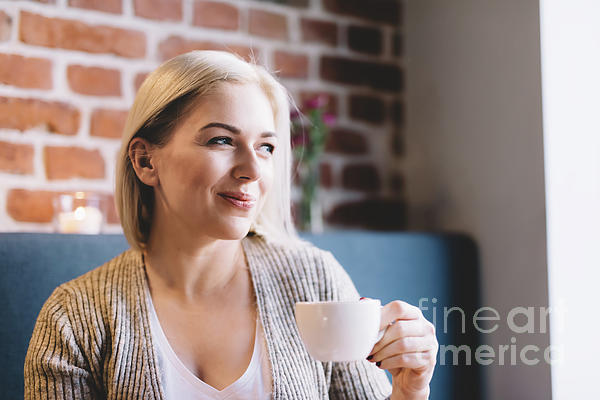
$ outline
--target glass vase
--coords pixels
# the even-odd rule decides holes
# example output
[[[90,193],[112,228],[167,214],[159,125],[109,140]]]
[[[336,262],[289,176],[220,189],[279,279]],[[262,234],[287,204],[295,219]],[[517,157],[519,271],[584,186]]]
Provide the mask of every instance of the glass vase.
[[[323,218],[319,187],[320,179],[318,166],[315,162],[315,165],[308,165],[304,172],[304,177],[302,186],[301,213],[301,230],[312,233],[323,233]]]

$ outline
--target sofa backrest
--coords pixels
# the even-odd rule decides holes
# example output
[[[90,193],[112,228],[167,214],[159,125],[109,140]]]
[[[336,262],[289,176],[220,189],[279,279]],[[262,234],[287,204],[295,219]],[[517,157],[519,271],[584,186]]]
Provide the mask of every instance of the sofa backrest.
[[[382,299],[383,304],[394,299],[401,299],[418,306],[420,299],[428,299],[429,310],[424,311],[425,316],[432,320],[432,304],[440,310],[445,306],[460,306],[467,310],[474,309],[478,303],[477,282],[477,259],[476,248],[471,240],[461,235],[441,235],[406,233],[382,233],[358,231],[345,231],[302,236],[321,248],[330,250],[349,273],[362,296]],[[2,350],[3,372],[0,376],[0,384],[5,398],[23,398],[23,367],[25,355],[37,316],[43,303],[57,286],[102,264],[129,247],[123,235],[69,235],[22,233],[0,233],[0,333],[0,346]],[[438,366],[431,386],[431,400],[458,399],[479,399],[481,393],[479,371],[475,366],[467,367]],[[470,329],[463,335],[451,321],[447,333],[438,327],[437,334],[440,343],[477,345],[477,337]],[[430,301],[434,298],[438,301],[434,304]]]

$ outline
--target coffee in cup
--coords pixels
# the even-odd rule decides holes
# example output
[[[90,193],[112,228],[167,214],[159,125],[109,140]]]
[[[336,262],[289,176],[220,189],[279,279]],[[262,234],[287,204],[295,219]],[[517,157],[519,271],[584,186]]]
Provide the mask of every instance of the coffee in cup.
[[[381,316],[381,304],[379,300],[367,299],[358,301],[297,302],[295,306],[296,323],[302,340],[309,354],[315,359],[321,361],[355,361],[364,359],[368,356],[376,342],[382,337],[383,331],[379,332]]]

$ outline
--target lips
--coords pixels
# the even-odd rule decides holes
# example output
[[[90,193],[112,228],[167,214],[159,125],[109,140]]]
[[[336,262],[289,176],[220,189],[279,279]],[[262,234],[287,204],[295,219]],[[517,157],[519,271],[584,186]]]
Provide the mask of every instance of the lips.
[[[217,194],[227,201],[232,205],[238,208],[246,209],[250,209],[254,206],[256,202],[256,198],[249,194],[241,192],[221,192]]]
[[[256,198],[250,194],[242,192],[220,192],[219,195],[228,197],[242,201],[250,201],[255,202]]]

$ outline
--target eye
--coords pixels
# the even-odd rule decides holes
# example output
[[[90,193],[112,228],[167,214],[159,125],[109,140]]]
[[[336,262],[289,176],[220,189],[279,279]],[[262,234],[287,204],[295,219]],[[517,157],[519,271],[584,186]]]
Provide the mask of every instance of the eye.
[[[219,144],[217,145],[226,144],[231,145],[232,143],[232,139],[229,137],[216,137],[209,140],[208,144]]]
[[[272,154],[274,153],[275,148],[276,147],[271,144],[267,143],[261,145],[261,148],[265,148],[267,149],[266,151]]]

